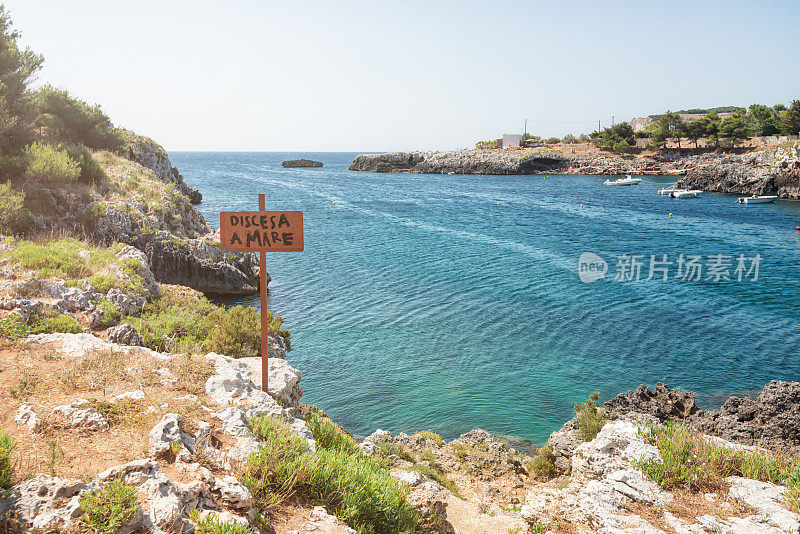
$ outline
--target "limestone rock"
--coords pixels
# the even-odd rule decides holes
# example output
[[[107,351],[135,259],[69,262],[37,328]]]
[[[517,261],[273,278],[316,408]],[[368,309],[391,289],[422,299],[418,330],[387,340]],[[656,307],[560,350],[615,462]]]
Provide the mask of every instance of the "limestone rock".
[[[124,315],[137,315],[141,312],[147,300],[141,296],[131,296],[117,288],[112,288],[107,291],[106,298]]]
[[[192,457],[189,448],[194,444],[190,437],[182,431],[182,416],[174,413],[166,413],[161,420],[149,433],[149,451],[152,458],[164,458],[173,455],[179,460],[187,462],[191,461]]]
[[[83,399],[79,399],[69,404],[56,407],[52,411],[50,415],[60,417],[66,426],[72,428],[78,428],[93,431],[107,431],[109,428],[109,424],[103,416],[92,408],[81,408],[79,407],[88,403]]]
[[[123,345],[136,346],[140,345],[140,339],[137,331],[135,327],[128,323],[123,323],[108,330],[108,340],[111,342]]]
[[[283,337],[271,331],[268,336],[268,352],[269,358],[274,358],[285,359],[286,355],[286,344]]]
[[[520,460],[515,457],[515,451],[486,431],[481,429],[473,429],[453,441],[454,445],[460,444],[467,445],[464,458],[462,458],[463,463],[476,473],[476,479],[487,481],[505,475],[515,476],[524,475],[526,471]]]
[[[259,290],[259,278],[258,255],[251,253],[223,252],[217,244],[211,244],[203,239],[177,239],[170,233],[162,231],[147,235],[138,235],[130,242],[146,254],[155,278],[163,283],[177,284],[191,287],[205,293],[220,294],[249,294]]]
[[[144,391],[140,390],[135,390],[127,392],[115,396],[112,398],[112,402],[123,400],[130,400],[137,401],[144,400],[145,396]]]
[[[259,416],[273,416],[282,418],[288,423],[293,432],[307,440],[309,448],[312,452],[316,450],[316,443],[304,420],[295,417],[277,402],[276,398],[291,399],[302,392],[295,388],[297,382],[289,378],[294,376],[299,381],[299,371],[295,376],[292,368],[283,360],[271,360],[269,369],[270,395],[260,389],[260,358],[252,358],[258,362],[258,382],[253,367],[255,363],[211,353],[205,356],[215,363],[215,373],[206,382],[206,392],[213,401],[226,408],[213,415],[223,423],[223,431],[238,438],[237,444],[228,454],[233,458],[245,458],[257,448],[258,444],[247,423],[248,419]]]
[[[18,409],[15,416],[15,422],[22,427],[23,425],[28,427],[30,433],[35,433],[39,431],[41,427],[41,420],[30,405],[21,405]]]
[[[338,519],[334,516],[327,513],[324,507],[318,506],[313,508],[308,521],[297,530],[297,534],[355,534],[356,531],[346,526]]]
[[[303,393],[299,385],[303,375],[283,359],[270,358],[268,368],[269,395],[285,407],[296,407]],[[216,369],[221,378],[220,385],[232,384],[223,377],[232,377],[237,384],[248,380],[251,384],[248,389],[261,390],[261,365],[262,359],[257,357],[239,358],[235,359],[224,356],[214,355]]]
[[[78,479],[69,479],[44,475],[39,475],[33,478],[20,483],[12,488],[9,499],[5,501],[0,501],[0,517],[4,517],[8,514],[12,514],[22,525],[36,529],[51,530],[64,529],[72,523],[82,512],[79,505],[80,496],[91,487]]]
[[[100,352],[122,352],[128,354],[137,354],[162,359],[169,357],[145,347],[137,347],[121,345],[109,342],[87,333],[72,334],[66,333],[55,333],[51,334],[40,334],[28,336],[24,341],[28,343],[51,345],[55,348],[59,357],[71,358],[84,357],[89,354]]]

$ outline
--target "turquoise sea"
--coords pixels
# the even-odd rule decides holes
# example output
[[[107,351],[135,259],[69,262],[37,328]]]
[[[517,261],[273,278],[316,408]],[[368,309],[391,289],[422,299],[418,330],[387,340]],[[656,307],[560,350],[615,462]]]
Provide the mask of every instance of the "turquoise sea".
[[[199,210],[217,227],[221,209],[256,210],[258,192],[267,193],[267,208],[305,211],[305,252],[268,254],[269,308],[283,316],[292,336],[291,364],[303,371],[304,402],[318,405],[349,431],[364,436],[379,427],[394,432],[431,429],[450,439],[473,427],[542,441],[571,417],[572,404],[598,389],[603,400],[643,383],[652,387],[657,381],[697,393],[701,406],[718,406],[729,394],[757,390],[771,379],[797,380],[800,375],[800,226],[800,202],[782,202],[761,206],[742,206],[731,195],[707,194],[698,199],[674,200],[656,193],[674,179],[646,177],[639,187],[605,187],[598,176],[486,176],[383,174],[347,171],[355,153],[170,153],[171,161],[205,196]],[[578,257],[589,250],[609,263],[606,278],[586,284],[578,276]],[[677,278],[679,255],[700,255],[701,281]],[[632,273],[622,255],[641,255],[640,280],[615,281],[619,263],[626,276]],[[325,162],[320,169],[283,169],[280,162],[301,156]],[[672,262],[665,282],[659,269],[649,281],[650,255]],[[747,270],[760,254],[758,280],[753,269],[736,281],[739,254]],[[720,281],[706,280],[712,262],[716,265]],[[257,296],[227,301],[259,306]]]

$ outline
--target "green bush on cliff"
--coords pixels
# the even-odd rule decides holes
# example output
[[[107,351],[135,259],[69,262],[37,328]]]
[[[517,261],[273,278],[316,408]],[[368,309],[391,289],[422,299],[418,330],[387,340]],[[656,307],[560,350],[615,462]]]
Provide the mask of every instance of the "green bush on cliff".
[[[13,485],[13,478],[14,466],[11,459],[11,455],[16,447],[16,443],[4,430],[0,425],[0,490],[4,490],[0,494],[0,498],[4,498],[3,493]]]
[[[70,315],[64,314],[54,317],[46,318],[31,329],[31,332],[35,334],[62,333],[83,333],[83,328],[76,318]]]
[[[317,411],[313,411],[306,419],[307,424],[313,435],[316,442],[319,447],[331,450],[339,450],[351,454],[360,454],[360,451],[354,439],[335,423],[327,417]]]
[[[226,312],[215,313],[218,317],[218,324],[211,333],[207,342],[208,350],[234,357],[253,357],[261,355],[261,336],[259,312],[255,308],[239,306],[234,306]]]
[[[585,402],[580,404],[574,403],[573,410],[576,416],[576,425],[579,431],[580,436],[583,441],[590,441],[595,438],[607,421],[609,416],[604,409],[598,407],[599,392],[593,392]]]
[[[276,418],[261,418],[251,420],[251,428],[261,443],[246,463],[241,481],[250,489],[261,512],[268,515],[270,508],[292,494],[323,502],[328,509],[343,521],[360,532],[369,533],[418,532],[418,516],[405,500],[408,490],[402,486],[384,469],[362,454],[350,454],[344,449],[319,447],[315,455],[308,454],[305,440],[293,434],[286,423]]]
[[[84,513],[81,519],[97,533],[112,534],[117,532],[131,520],[135,517],[139,507],[136,488],[124,484],[119,480],[115,480],[100,488],[94,489],[80,498],[80,507]]]
[[[68,91],[55,88],[49,84],[42,87],[32,95],[39,118],[37,122],[40,128],[40,134],[63,141],[68,141],[85,145],[94,149],[102,149],[120,151],[124,145],[122,137],[109,118],[102,110],[99,105],[92,106],[85,102],[70,95]]]
[[[4,182],[0,184],[0,232],[9,233],[15,226],[19,224],[24,211],[25,193],[12,187],[11,182]]]
[[[146,304],[140,317],[129,317],[125,320],[137,328],[143,345],[158,351],[183,352],[195,353],[202,352],[215,352],[232,357],[243,357],[260,356],[261,352],[259,312],[254,308],[235,306],[227,310],[210,302],[206,297],[162,286],[163,297]],[[284,337],[289,351],[290,333],[281,327],[284,319],[269,312],[270,332],[275,332]]]
[[[80,176],[80,165],[65,152],[51,145],[37,141],[28,147],[25,152],[28,158],[28,163],[25,175],[27,179],[35,181],[45,182],[68,183],[75,181]]]

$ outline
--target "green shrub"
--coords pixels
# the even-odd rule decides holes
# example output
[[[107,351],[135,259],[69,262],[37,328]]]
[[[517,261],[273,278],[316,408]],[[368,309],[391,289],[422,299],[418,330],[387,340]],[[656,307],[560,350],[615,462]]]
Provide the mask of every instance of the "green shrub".
[[[334,450],[341,450],[351,454],[360,454],[360,450],[352,437],[326,416],[322,415],[315,411],[307,417],[306,422],[313,435],[318,447]]]
[[[154,350],[160,351],[197,353],[203,351],[210,333],[214,326],[213,314],[224,312],[203,296],[197,297],[162,287],[163,296],[146,304],[140,317],[130,317],[125,320],[136,327],[143,345]]]
[[[210,337],[209,348],[213,351],[232,357],[250,357],[261,356],[261,330],[259,312],[253,307],[233,306],[225,313],[219,315],[219,323]]]
[[[294,494],[320,501],[339,518],[354,528],[364,533],[417,532],[417,515],[405,500],[407,492],[389,473],[364,455],[347,453],[345,448],[319,448],[315,455],[308,454],[305,442],[290,431],[287,424],[275,418],[256,418],[251,423],[254,434],[262,442],[246,463],[242,481],[251,491],[263,512],[289,495]]]
[[[29,160],[26,172],[26,178],[36,181],[44,181],[69,183],[74,181],[80,176],[80,167],[67,153],[45,143],[35,142],[26,149],[26,154]]]
[[[444,445],[444,442],[440,436],[436,433],[429,430],[417,431],[416,434],[424,438],[433,440],[436,444],[440,446]]]
[[[90,184],[98,184],[106,181],[107,177],[106,173],[93,157],[91,153],[85,145],[81,144],[60,144],[59,149],[64,151],[72,160],[76,162],[79,168],[79,174],[78,179],[81,183]]]
[[[201,519],[199,511],[193,510],[189,515],[191,520],[197,525],[196,534],[251,534],[251,529],[247,526],[232,522],[224,522],[218,519],[215,514],[209,514],[205,519]]]
[[[11,459],[11,455],[16,447],[16,443],[4,430],[0,425],[0,490],[8,490],[13,484],[13,475],[14,467]]]
[[[21,316],[14,314],[0,320],[0,338],[14,341],[24,337],[30,334],[30,328],[24,324]]]
[[[40,244],[29,241],[19,241],[17,250],[10,252],[9,259],[13,262],[18,263],[27,269],[38,270],[39,277],[45,277],[57,276],[63,278],[82,278],[90,274],[90,270],[85,259],[77,253],[84,247],[82,243],[73,239],[64,239],[44,244]]]
[[[139,317],[130,317],[125,320],[136,327],[143,345],[156,351],[191,352],[212,351],[232,357],[260,356],[261,350],[259,313],[255,308],[235,306],[227,310],[213,304],[204,296],[197,297],[162,287],[162,297],[147,304]],[[284,319],[269,313],[268,318],[272,325],[277,325],[278,334],[288,340],[290,336],[288,331],[280,327]],[[130,271],[136,266],[132,262],[123,269],[134,279],[136,274]],[[92,279],[89,283],[109,285],[112,281]]]
[[[580,404],[574,403],[573,410],[576,415],[576,425],[579,431],[580,436],[583,441],[590,441],[595,438],[607,421],[608,415],[604,409],[598,407],[597,402],[599,398],[599,392],[593,392],[585,402]]]
[[[309,489],[310,497],[322,500],[334,514],[353,528],[366,532],[406,532],[415,530],[418,520],[417,514],[405,500],[408,490],[397,482],[387,470],[380,468],[373,460],[361,455],[351,455],[339,450],[319,449],[314,459],[314,464],[310,472]]]
[[[83,333],[83,328],[76,318],[70,315],[65,314],[45,319],[39,324],[32,328],[32,332],[36,334],[59,333]]]
[[[116,533],[136,515],[139,507],[135,488],[126,485],[117,479],[100,488],[95,489],[83,496],[80,501],[80,506],[84,513],[82,519],[98,533],[111,534]]]
[[[24,210],[25,193],[12,187],[10,182],[0,183],[0,232],[9,232],[19,223]]]
[[[555,459],[552,447],[548,445],[537,449],[537,454],[532,461],[530,465],[530,471],[535,477],[544,480],[551,480],[555,475]]]

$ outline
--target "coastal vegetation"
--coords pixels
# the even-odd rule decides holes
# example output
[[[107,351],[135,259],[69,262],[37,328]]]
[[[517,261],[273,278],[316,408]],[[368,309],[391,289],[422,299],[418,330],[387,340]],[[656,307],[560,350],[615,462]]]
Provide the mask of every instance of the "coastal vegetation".
[[[135,515],[139,507],[136,488],[124,484],[118,480],[114,480],[102,487],[90,491],[81,498],[80,506],[83,511],[82,521],[96,533],[107,534],[113,534],[119,532]]]
[[[608,420],[614,414],[610,414],[603,408],[598,406],[599,392],[593,392],[585,402],[581,403],[574,403],[573,410],[575,414],[575,424],[583,441],[590,441],[594,439]]]
[[[16,446],[14,441],[4,430],[0,425],[0,498],[5,498],[5,492],[13,485],[14,465],[11,456]]]
[[[648,116],[650,123],[643,131],[635,132],[630,123],[622,122],[591,133],[578,135],[568,134],[562,138],[552,137],[545,139],[537,135],[527,133],[523,135],[523,141],[536,145],[547,144],[571,144],[592,142],[595,146],[622,154],[631,153],[635,147],[637,138],[647,139],[646,146],[651,149],[662,149],[670,139],[680,147],[681,139],[688,139],[698,149],[700,140],[706,140],[705,146],[733,148],[743,141],[751,138],[778,135],[797,136],[800,131],[800,100],[794,99],[788,106],[781,104],[773,105],[753,104],[748,107],[727,106],[707,109],[684,110]],[[502,147],[497,140],[476,141],[475,147],[486,149]],[[684,116],[695,116],[703,114],[703,118],[684,118]],[[723,119],[720,114],[726,115]]]
[[[706,437],[679,424],[670,423],[663,425],[649,423],[640,425],[639,434],[648,443],[656,446],[660,453],[660,459],[650,459],[638,461],[637,466],[664,490],[683,489],[693,492],[706,492],[725,491],[728,486],[726,477],[737,476],[787,486],[783,501],[790,509],[800,512],[800,466],[797,459],[757,449],[733,449],[715,444]]]
[[[215,352],[232,357],[255,357],[261,355],[260,320],[257,309],[238,305],[227,309],[212,303],[203,295],[167,286],[162,286],[162,297],[146,304],[139,316],[124,317],[123,321],[135,327],[139,334],[141,344],[156,351],[192,353]],[[287,350],[291,350],[291,333],[282,327],[283,318],[268,311],[269,330],[284,338]]]
[[[371,459],[359,453],[336,426],[319,421],[311,426],[318,448],[316,454],[309,454],[305,440],[292,433],[287,424],[276,418],[261,417],[250,420],[250,428],[261,443],[246,463],[241,480],[250,489],[262,514],[267,518],[272,508],[293,495],[302,496],[323,502],[335,515],[360,532],[417,532],[418,516],[405,499],[408,490],[399,484],[390,474]]]

